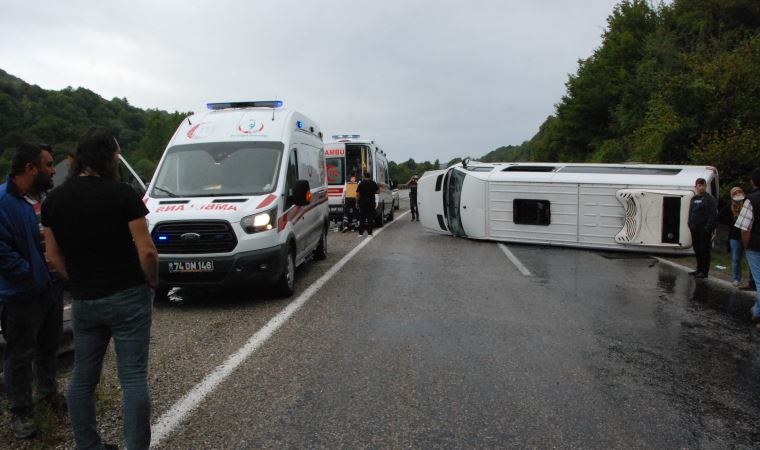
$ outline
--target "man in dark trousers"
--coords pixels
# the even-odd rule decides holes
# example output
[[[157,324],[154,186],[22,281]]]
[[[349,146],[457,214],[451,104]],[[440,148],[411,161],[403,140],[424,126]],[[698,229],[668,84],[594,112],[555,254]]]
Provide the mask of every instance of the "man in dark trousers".
[[[52,187],[52,177],[55,172],[52,154],[33,144],[22,144],[13,157],[10,175],[5,184],[0,185],[0,300],[3,304],[2,329],[6,342],[4,368],[4,382],[11,415],[10,426],[15,436],[20,439],[32,437],[37,431],[33,418],[32,383],[36,384],[38,398],[44,401],[58,399],[56,380],[56,355],[59,343],[61,324],[61,312],[52,296],[51,281],[44,254],[39,226],[33,206],[24,198],[30,194],[43,192]]]
[[[415,173],[408,182],[407,184],[410,190],[409,196],[410,202],[410,209],[412,217],[412,221],[419,220],[419,216],[417,204],[417,197],[418,177]]]
[[[711,243],[713,230],[715,229],[717,220],[717,203],[714,197],[706,191],[706,180],[702,178],[698,178],[695,183],[695,195],[691,200],[688,219],[688,226],[691,232],[693,246],[697,262],[697,266],[696,270],[689,273],[697,278],[707,278],[710,267],[711,255]]]
[[[360,236],[363,236],[365,228],[371,237],[373,233],[373,227],[374,215],[376,207],[375,195],[379,192],[379,187],[371,178],[370,173],[365,173],[364,178],[359,184],[357,188],[356,196],[359,207],[359,224],[358,231]]]
[[[735,226],[741,230],[742,242],[746,252],[747,259],[752,277],[756,280],[760,280],[760,168],[757,168],[752,172],[750,180],[753,190],[747,197],[737,219]],[[760,322],[760,289],[756,294],[756,304],[751,308],[753,321]],[[758,325],[758,331],[760,331],[760,325]]]
[[[71,176],[59,187],[50,193],[42,207],[42,217],[47,255],[61,276],[69,281],[68,287],[73,298],[71,312],[74,337],[74,366],[69,386],[68,409],[77,448],[110,448],[102,443],[96,422],[95,389],[100,379],[104,355],[112,338],[114,343],[119,380],[122,388],[122,410],[124,438],[128,449],[149,449],[151,439],[150,420],[151,405],[148,384],[148,361],[153,298],[158,279],[157,263],[158,255],[149,233],[145,216],[149,213],[140,197],[130,185],[118,181],[119,146],[115,138],[107,129],[95,127],[88,130],[79,142]]]

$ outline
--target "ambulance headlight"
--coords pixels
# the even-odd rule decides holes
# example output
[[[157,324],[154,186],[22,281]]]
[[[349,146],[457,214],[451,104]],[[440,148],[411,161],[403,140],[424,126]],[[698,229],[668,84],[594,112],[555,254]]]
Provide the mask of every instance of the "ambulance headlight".
[[[242,218],[240,223],[243,229],[246,233],[251,234],[258,232],[267,231],[273,229],[275,224],[277,208],[274,208],[268,211],[248,216]]]

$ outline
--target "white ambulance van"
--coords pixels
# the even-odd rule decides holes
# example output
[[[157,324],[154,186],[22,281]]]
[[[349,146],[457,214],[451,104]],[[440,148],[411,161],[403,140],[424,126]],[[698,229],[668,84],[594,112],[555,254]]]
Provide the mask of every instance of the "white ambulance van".
[[[145,201],[150,212],[147,218],[151,235],[159,253],[159,274],[162,287],[223,286],[245,286],[273,284],[281,295],[288,296],[294,292],[295,268],[311,258],[325,259],[327,248],[328,210],[325,160],[321,132],[314,122],[300,113],[284,109],[281,101],[208,103],[208,111],[190,116],[183,121],[168,144],[147,190]]]
[[[360,182],[363,178],[363,174],[369,172],[371,177],[377,184],[380,190],[376,198],[375,226],[382,227],[386,221],[394,220],[394,203],[392,195],[387,156],[373,140],[362,139],[360,135],[333,135],[331,141],[325,142],[325,150],[329,198],[330,218],[336,221],[340,221],[343,215],[343,209],[346,181],[354,174]]]

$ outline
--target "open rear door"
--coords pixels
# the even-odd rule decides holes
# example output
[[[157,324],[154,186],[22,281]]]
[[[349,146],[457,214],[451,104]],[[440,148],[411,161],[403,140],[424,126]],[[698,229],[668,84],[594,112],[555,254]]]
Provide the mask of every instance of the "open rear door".
[[[693,191],[665,190],[622,189],[616,193],[617,200],[623,205],[625,212],[624,224],[621,230],[615,237],[615,241],[620,244],[659,247],[668,247],[687,248],[692,246],[691,237],[687,224],[690,200],[694,194]]]

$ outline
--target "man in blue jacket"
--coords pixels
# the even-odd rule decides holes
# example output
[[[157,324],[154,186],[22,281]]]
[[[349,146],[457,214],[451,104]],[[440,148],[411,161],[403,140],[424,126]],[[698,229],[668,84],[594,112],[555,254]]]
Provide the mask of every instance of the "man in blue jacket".
[[[10,426],[15,436],[21,439],[28,438],[38,432],[33,420],[32,382],[36,381],[38,398],[43,399],[57,395],[56,376],[56,356],[59,340],[59,333],[49,333],[50,327],[46,324],[58,321],[58,309],[52,297],[50,277],[41,242],[41,236],[35,211],[25,197],[29,193],[42,192],[52,187],[52,176],[55,172],[51,153],[34,144],[22,144],[17,150],[12,161],[11,172],[6,182],[0,186],[0,301],[4,305],[0,318],[3,335],[6,341],[4,368],[4,385],[11,415]],[[33,360],[36,368],[33,374]]]

